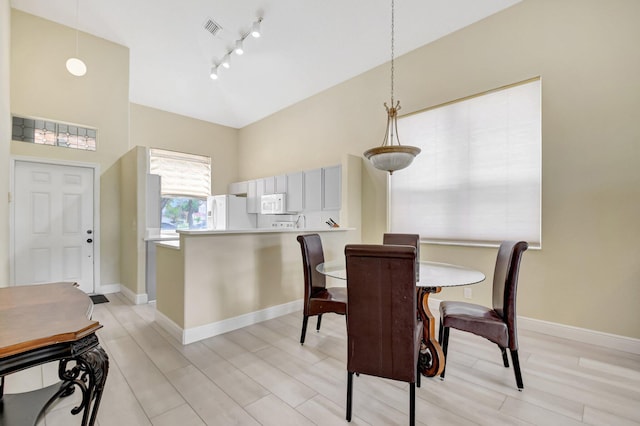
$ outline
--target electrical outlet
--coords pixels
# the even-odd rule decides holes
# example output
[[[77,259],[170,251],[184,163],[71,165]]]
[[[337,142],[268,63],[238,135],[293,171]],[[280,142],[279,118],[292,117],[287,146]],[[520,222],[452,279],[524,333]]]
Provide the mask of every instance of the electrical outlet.
[[[472,299],[472,289],[470,288],[464,288],[463,292],[464,296],[464,298],[468,299]]]

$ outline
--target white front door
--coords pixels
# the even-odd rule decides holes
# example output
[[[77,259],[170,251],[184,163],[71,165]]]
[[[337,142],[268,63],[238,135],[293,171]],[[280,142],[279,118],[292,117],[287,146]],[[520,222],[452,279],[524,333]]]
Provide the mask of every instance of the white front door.
[[[14,172],[14,280],[16,285],[64,281],[77,282],[82,290],[88,293],[94,293],[94,198],[94,169],[87,167],[70,166],[23,161],[16,161]]]

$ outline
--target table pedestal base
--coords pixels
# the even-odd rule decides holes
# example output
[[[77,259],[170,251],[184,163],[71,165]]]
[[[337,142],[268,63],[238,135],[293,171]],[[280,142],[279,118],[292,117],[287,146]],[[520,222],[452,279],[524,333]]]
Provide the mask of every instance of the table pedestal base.
[[[420,352],[419,361],[419,368],[422,374],[427,377],[433,377],[438,375],[444,370],[444,354],[440,345],[435,336],[435,319],[428,305],[430,293],[437,293],[441,291],[441,287],[418,287],[417,294],[418,312],[423,322],[423,339]]]

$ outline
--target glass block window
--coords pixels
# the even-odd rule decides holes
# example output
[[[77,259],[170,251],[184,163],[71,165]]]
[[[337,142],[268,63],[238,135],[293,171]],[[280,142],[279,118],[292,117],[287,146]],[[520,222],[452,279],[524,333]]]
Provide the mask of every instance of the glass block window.
[[[13,116],[12,129],[12,140],[45,145],[57,146],[76,149],[92,151],[96,151],[97,129],[70,124],[41,119],[36,119]]]

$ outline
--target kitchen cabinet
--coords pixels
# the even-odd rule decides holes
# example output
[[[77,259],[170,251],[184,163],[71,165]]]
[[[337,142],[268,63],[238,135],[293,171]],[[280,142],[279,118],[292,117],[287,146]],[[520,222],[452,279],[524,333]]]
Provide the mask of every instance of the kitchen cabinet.
[[[259,199],[257,193],[257,180],[252,180],[247,182],[247,213],[259,213],[259,205],[260,207]]]
[[[322,168],[322,210],[340,210],[341,206],[341,165]]]
[[[261,195],[269,194],[273,194],[276,192],[275,187],[275,178],[276,177],[272,176],[270,177],[266,177],[261,179],[263,183],[263,191]]]
[[[304,172],[298,172],[285,175],[286,177],[287,210],[291,212],[300,212],[304,210]]]
[[[322,168],[311,170],[304,172],[304,211],[318,211],[322,210]]]
[[[234,195],[244,195],[248,194],[248,183],[249,182],[246,181],[242,182],[235,182],[228,185],[228,193]]]
[[[274,177],[275,181],[275,193],[286,193],[288,192],[287,185],[287,176],[285,175],[279,175]]]

